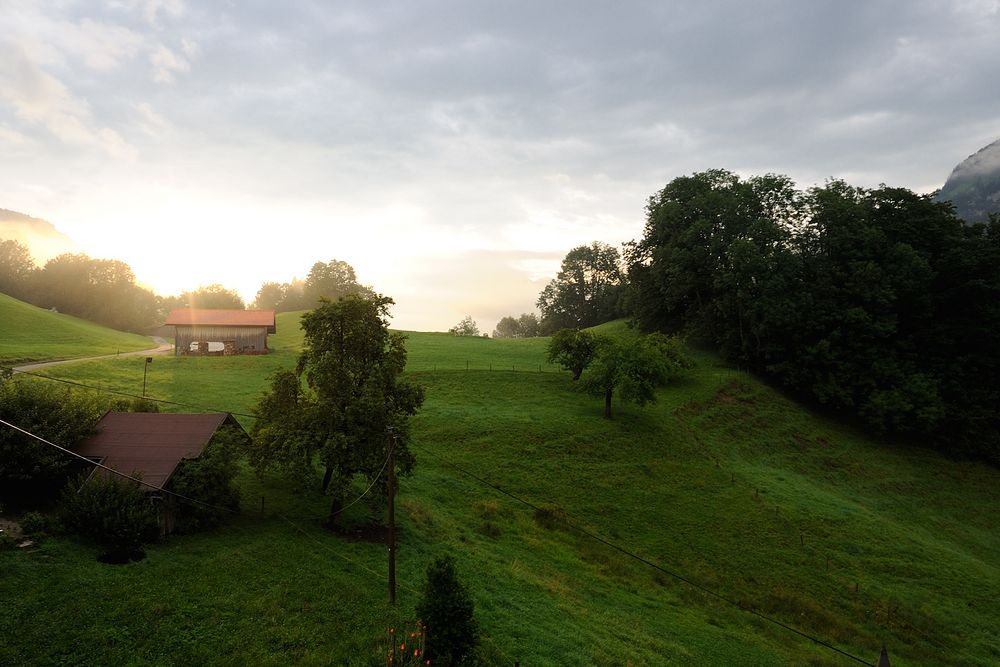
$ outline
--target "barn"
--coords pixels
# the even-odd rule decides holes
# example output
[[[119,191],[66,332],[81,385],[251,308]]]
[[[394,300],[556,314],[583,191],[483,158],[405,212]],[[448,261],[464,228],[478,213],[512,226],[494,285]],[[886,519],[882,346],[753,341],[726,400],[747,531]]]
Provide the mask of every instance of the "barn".
[[[181,308],[172,310],[165,323],[168,327],[173,325],[175,333],[175,356],[188,354],[207,355],[268,354],[267,335],[276,333],[275,310],[238,310]]]
[[[75,447],[76,453],[98,463],[131,476],[138,476],[147,484],[143,488],[152,493],[169,488],[171,478],[184,461],[198,459],[221,428],[228,427],[236,429],[244,437],[249,437],[230,413],[145,413],[107,412],[96,425],[96,433]],[[161,497],[160,510],[161,530],[164,534],[172,532],[174,524],[173,497],[165,494]],[[95,467],[91,474],[112,474]]]

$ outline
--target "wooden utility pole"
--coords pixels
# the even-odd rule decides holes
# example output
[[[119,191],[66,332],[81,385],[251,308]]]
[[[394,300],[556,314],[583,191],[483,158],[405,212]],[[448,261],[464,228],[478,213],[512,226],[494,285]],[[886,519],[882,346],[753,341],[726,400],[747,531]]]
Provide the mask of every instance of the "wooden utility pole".
[[[394,500],[396,484],[394,466],[394,451],[396,443],[396,435],[390,428],[389,435],[388,474],[388,572],[389,602],[394,605],[396,601],[395,542],[395,529]]]

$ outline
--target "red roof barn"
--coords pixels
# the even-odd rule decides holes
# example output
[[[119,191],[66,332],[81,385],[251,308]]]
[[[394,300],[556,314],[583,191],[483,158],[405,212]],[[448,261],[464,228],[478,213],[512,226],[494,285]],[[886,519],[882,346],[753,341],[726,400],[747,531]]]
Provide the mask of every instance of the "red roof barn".
[[[107,412],[97,424],[97,433],[84,441],[76,449],[77,453],[125,474],[139,473],[145,483],[163,489],[182,460],[198,458],[215,434],[226,423],[242,428],[230,413],[187,414]]]
[[[166,325],[175,327],[175,354],[220,354],[224,355],[243,354],[264,354],[268,353],[267,334],[276,333],[275,310],[238,310],[182,308],[173,310],[165,321]],[[192,344],[196,344],[196,350],[191,350]]]

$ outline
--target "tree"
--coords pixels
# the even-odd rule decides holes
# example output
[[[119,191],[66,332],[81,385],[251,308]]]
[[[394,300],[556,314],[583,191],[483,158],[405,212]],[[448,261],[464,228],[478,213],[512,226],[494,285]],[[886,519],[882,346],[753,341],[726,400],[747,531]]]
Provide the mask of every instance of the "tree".
[[[215,433],[207,447],[198,458],[183,460],[170,479],[169,490],[180,495],[200,502],[181,501],[176,504],[177,532],[192,532],[217,526],[227,517],[239,511],[240,493],[233,483],[238,470],[238,460],[240,453],[246,449],[246,434],[240,429],[231,425],[225,425]]]
[[[146,492],[136,483],[113,474],[99,471],[89,477],[85,475],[66,487],[62,496],[60,512],[64,525],[72,531],[97,543],[103,550],[98,560],[113,563],[122,563],[143,558],[142,545],[158,538],[159,530],[157,512],[150,494]]]
[[[303,286],[303,291],[306,308],[314,307],[322,297],[333,301],[349,294],[372,295],[371,290],[358,284],[354,268],[347,262],[333,259],[328,262],[315,262],[309,272]]]
[[[542,291],[536,303],[541,313],[544,331],[552,331],[561,328],[585,328],[618,318],[622,313],[622,302],[624,279],[619,251],[614,247],[594,241],[591,245],[573,248],[563,259],[559,273]]]
[[[282,371],[272,377],[271,386],[254,409],[258,419],[252,433],[251,461],[259,471],[275,466],[294,472],[302,482],[314,479],[317,462],[325,469],[322,488],[332,496],[330,522],[335,525],[345,495],[355,475],[364,475],[369,481],[382,480],[381,491],[385,491],[383,472],[390,446],[394,447],[394,461],[399,474],[408,474],[415,462],[409,448],[409,417],[418,410],[424,399],[423,389],[399,378],[406,364],[405,336],[388,331],[388,308],[394,301],[378,294],[368,298],[350,293],[336,302],[322,300],[320,306],[301,317],[305,343],[294,372]]]
[[[0,240],[0,292],[22,300],[26,299],[29,293],[31,279],[37,268],[27,247],[14,240]]]
[[[259,310],[278,310],[285,300],[288,292],[288,283],[265,282],[261,286],[256,295],[252,305],[253,308]]]
[[[92,433],[97,421],[106,408],[104,403],[90,394],[73,393],[69,389],[53,390],[49,385],[20,379],[0,379],[0,418],[60,446],[71,447]],[[44,495],[46,490],[57,491],[66,481],[73,459],[60,451],[24,434],[4,426],[0,426],[0,497],[23,500],[29,496]]]
[[[547,348],[548,359],[549,363],[558,363],[565,369],[572,372],[574,381],[578,380],[582,373],[594,358],[601,338],[591,332],[566,328],[558,331],[552,336]]]
[[[425,627],[426,637],[425,656],[437,665],[459,665],[471,654],[478,640],[478,625],[474,617],[474,605],[468,590],[458,579],[453,558],[447,555],[436,559],[429,565],[423,596],[415,609]]]
[[[243,300],[235,290],[226,288],[220,284],[213,284],[205,286],[200,286],[197,290],[185,292],[182,296],[189,308],[208,309],[226,309],[245,310],[245,304]]]
[[[66,253],[49,260],[43,269],[34,274],[33,303],[45,308],[49,307],[120,330],[141,331],[153,325],[157,315],[157,300],[153,293],[136,285],[134,275],[128,264],[118,260],[94,259],[84,254]]]
[[[670,338],[659,333],[653,333],[631,342],[626,342],[606,337],[599,338],[596,355],[583,376],[579,386],[580,391],[604,397],[604,417],[610,419],[613,393],[618,392],[619,398],[642,406],[656,400],[655,389],[665,384],[690,364],[683,350],[683,343],[676,337]]]
[[[503,317],[496,326],[492,335],[493,338],[520,338],[535,337],[539,335],[540,329],[540,324],[537,316],[533,313],[523,313],[519,317],[507,316]]]
[[[476,323],[472,318],[471,315],[467,315],[455,326],[449,329],[449,333],[458,336],[479,336],[480,332]]]

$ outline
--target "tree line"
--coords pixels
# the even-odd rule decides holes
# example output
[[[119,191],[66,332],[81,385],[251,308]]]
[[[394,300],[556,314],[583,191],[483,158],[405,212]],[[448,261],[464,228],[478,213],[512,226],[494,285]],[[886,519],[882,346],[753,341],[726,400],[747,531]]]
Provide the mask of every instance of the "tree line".
[[[964,225],[950,205],[899,187],[858,188],[838,180],[802,192],[787,177],[771,175],[743,179],[719,169],[676,179],[649,200],[643,238],[629,246],[630,307],[633,318],[644,329],[688,332],[715,345],[729,360],[772,378],[803,396],[855,416],[876,432],[925,439],[946,450],[1000,459],[1000,391],[995,382],[1000,365],[1000,216],[994,215],[988,224]]]
[[[565,328],[577,330],[623,316],[642,331],[678,334],[715,348],[731,363],[768,377],[803,398],[855,417],[877,434],[918,439],[948,452],[1000,460],[1000,336],[1000,214],[993,214],[986,224],[966,225],[948,203],[898,187],[859,188],[837,179],[802,191],[786,176],[772,174],[743,178],[724,170],[712,170],[674,179],[648,200],[643,236],[617,249],[597,242],[572,249],[538,299],[542,335]]]
[[[27,247],[16,240],[0,240],[0,292],[40,307],[72,315],[119,330],[141,332],[157,326],[174,308],[245,309],[247,305],[237,291],[218,284],[205,285],[172,296],[161,296],[139,285],[130,266],[121,260],[91,258],[85,254],[66,253],[51,259],[42,266],[37,266]],[[373,295],[372,288],[358,284],[354,268],[346,262],[334,259],[327,262],[315,262],[304,280],[294,279],[287,283],[264,282],[250,307],[281,312],[312,309],[323,297],[334,300],[348,294]]]

